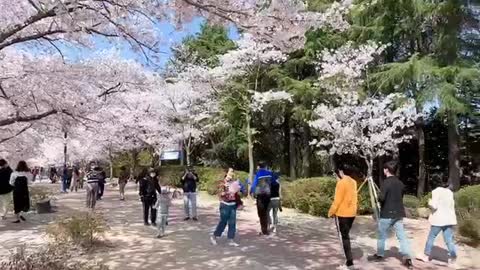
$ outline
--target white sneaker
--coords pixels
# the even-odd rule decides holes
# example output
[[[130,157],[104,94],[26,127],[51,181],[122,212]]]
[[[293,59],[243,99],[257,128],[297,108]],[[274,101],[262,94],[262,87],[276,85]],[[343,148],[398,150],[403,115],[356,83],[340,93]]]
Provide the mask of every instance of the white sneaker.
[[[216,241],[217,237],[212,235],[210,238],[210,241],[212,245],[216,246],[217,244],[217,239]]]
[[[424,261],[422,262],[427,262],[427,263],[431,261],[429,257],[430,256],[424,255],[426,254],[422,254],[417,256],[417,260]]]
[[[233,240],[229,240],[228,243],[229,246],[234,247],[239,247],[239,244],[237,243]]]
[[[272,231],[273,233],[277,233],[277,227],[273,227]]]
[[[456,269],[460,269],[459,265],[457,264],[457,260],[454,258],[449,258],[448,260],[448,264],[449,268]]]

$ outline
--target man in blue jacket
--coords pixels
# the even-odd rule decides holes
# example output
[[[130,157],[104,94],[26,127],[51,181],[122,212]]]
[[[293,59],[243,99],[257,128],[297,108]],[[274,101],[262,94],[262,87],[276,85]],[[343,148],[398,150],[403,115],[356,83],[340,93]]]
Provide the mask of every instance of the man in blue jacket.
[[[260,220],[261,228],[261,235],[269,235],[268,227],[269,223],[268,217],[268,213],[271,196],[271,184],[273,177],[273,173],[266,168],[266,164],[263,162],[259,162],[258,166],[258,170],[254,178],[251,188],[250,192],[252,196],[256,199],[257,211]]]

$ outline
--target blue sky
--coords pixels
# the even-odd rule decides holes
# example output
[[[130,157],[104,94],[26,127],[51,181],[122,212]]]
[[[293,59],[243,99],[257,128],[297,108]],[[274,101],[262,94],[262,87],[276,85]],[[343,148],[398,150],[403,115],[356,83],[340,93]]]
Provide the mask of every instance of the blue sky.
[[[64,56],[67,61],[78,61],[85,58],[88,58],[101,51],[115,49],[119,51],[121,56],[127,59],[132,59],[140,62],[146,64],[145,58],[141,52],[133,51],[125,41],[117,42],[109,42],[106,38],[99,36],[93,36],[94,48],[76,47],[69,44],[56,43],[57,47],[61,50]],[[159,63],[155,63],[163,66],[168,61],[172,54],[171,51],[171,46],[180,43],[185,37],[199,33],[201,25],[204,21],[204,19],[199,17],[189,23],[184,25],[182,29],[177,29],[173,24],[166,22],[158,22],[156,31],[159,38],[159,51],[164,52],[160,56]],[[228,27],[230,39],[239,39],[239,34],[237,30],[233,25]],[[57,53],[54,49],[52,52]],[[31,52],[31,48],[27,49]]]

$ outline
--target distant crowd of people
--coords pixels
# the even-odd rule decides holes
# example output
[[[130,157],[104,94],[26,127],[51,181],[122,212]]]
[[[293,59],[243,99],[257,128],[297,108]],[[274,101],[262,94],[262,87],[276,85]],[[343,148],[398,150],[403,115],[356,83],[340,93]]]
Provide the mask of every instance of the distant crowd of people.
[[[236,177],[233,169],[229,168],[218,184],[219,208],[219,220],[210,240],[213,245],[218,245],[217,241],[227,228],[228,245],[235,247],[239,245],[235,240],[237,221],[237,211],[244,207],[242,196],[251,195],[255,200],[260,225],[259,235],[264,236],[277,232],[279,222],[278,213],[282,211],[280,177],[268,168],[264,162],[260,162],[257,167],[257,171],[248,192],[244,184]],[[405,266],[412,269],[414,256],[402,221],[406,216],[403,200],[405,186],[395,175],[398,163],[391,161],[384,164],[383,171],[386,178],[381,186],[378,198],[380,209],[377,222],[378,226],[377,252],[367,258],[371,261],[379,262],[385,259],[385,245],[390,229],[394,230],[400,245],[400,252],[403,256]],[[157,171],[153,168],[145,168],[135,178],[126,167],[121,167],[118,179],[118,183],[120,200],[125,200],[125,187],[129,181],[134,181],[138,186],[138,190],[143,209],[143,221],[146,226],[157,226],[157,238],[163,237],[168,223],[169,211],[173,195],[169,188],[161,186]],[[354,167],[342,164],[335,172],[337,180],[333,203],[328,212],[328,216],[334,219],[346,262],[342,267],[350,269],[354,266],[350,235],[358,211],[358,198],[357,181],[352,177],[358,173]],[[457,255],[454,239],[454,227],[457,223],[452,189],[447,182],[435,188],[428,203],[432,211],[429,219],[431,226],[423,254],[415,258],[426,262],[430,261],[433,244],[438,234],[442,233],[449,252],[449,264],[455,267]],[[0,213],[2,220],[6,220],[12,198],[15,217],[14,223],[26,221],[24,214],[30,210],[30,199],[29,186],[35,177],[25,161],[20,161],[13,171],[5,160],[0,158]],[[86,193],[86,207],[94,211],[97,200],[101,200],[104,193],[106,178],[106,172],[95,163],[91,163],[88,171],[84,172],[79,168],[64,166],[62,175],[61,192],[76,191],[85,187]],[[187,167],[180,180],[183,191],[184,221],[198,221],[197,204],[197,189],[200,179],[193,167]],[[51,180],[56,174],[56,168],[51,168],[50,173]],[[83,185],[84,178],[87,183]]]

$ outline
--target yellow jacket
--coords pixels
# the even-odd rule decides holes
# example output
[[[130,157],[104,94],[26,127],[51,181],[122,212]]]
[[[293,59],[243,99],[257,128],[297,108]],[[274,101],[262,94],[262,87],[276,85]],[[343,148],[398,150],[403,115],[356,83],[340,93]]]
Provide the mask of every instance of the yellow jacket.
[[[345,176],[337,182],[336,187],[334,200],[328,214],[328,217],[334,216],[343,217],[355,217],[357,212],[358,197],[357,190],[357,182],[349,176]]]

